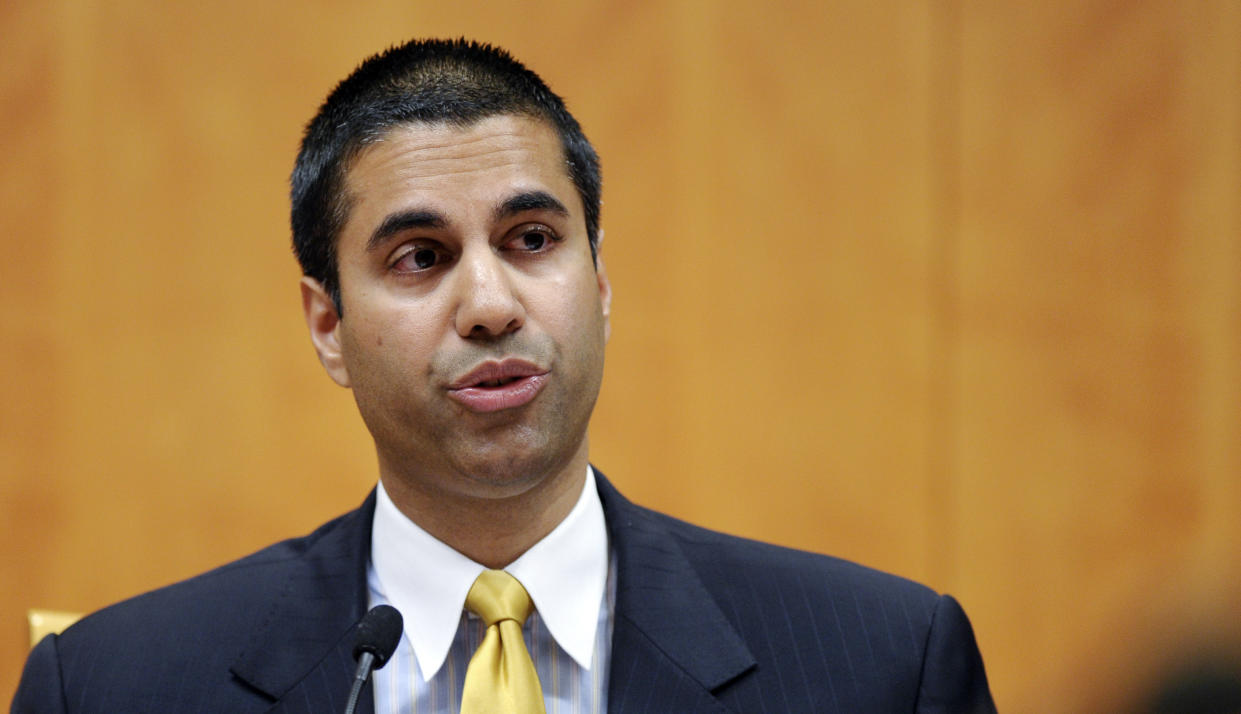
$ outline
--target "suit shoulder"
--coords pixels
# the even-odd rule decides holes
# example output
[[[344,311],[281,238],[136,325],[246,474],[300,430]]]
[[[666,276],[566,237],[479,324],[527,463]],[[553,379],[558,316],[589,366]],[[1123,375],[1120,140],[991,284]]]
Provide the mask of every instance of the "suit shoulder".
[[[704,581],[730,585],[745,579],[759,579],[776,586],[794,581],[812,597],[816,595],[837,597],[843,590],[852,593],[861,602],[892,600],[915,607],[929,617],[940,597],[933,589],[909,579],[837,557],[768,543],[708,529],[662,514],[647,510],[651,517],[659,520],[668,533],[676,539],[682,551]]]
[[[83,712],[143,711],[183,711],[192,706],[201,711],[252,711],[271,703],[235,669],[247,665],[253,677],[253,661],[268,651],[272,632],[285,636],[286,627],[307,623],[305,628],[281,641],[305,648],[317,632],[343,633],[358,614],[354,609],[364,603],[365,572],[373,498],[360,509],[329,522],[307,536],[286,540],[197,576],[119,602],[86,617],[57,636],[49,636],[36,649],[21,683],[23,695],[28,698],[59,690],[66,701],[81,703]],[[298,652],[280,651],[285,663]]]
[[[677,544],[677,549],[712,592],[736,596],[739,582],[752,582],[751,590],[780,593],[795,590],[809,598],[838,600],[845,595],[866,603],[883,603],[917,613],[917,619],[929,620],[941,597],[935,591],[909,579],[836,557],[767,543],[705,528],[633,503],[624,498],[597,470],[600,493],[614,531],[649,534],[644,540],[669,538]]]
[[[306,564],[305,555],[323,546],[326,538],[361,516],[359,511],[354,511],[327,522],[309,534],[275,543],[243,557],[192,577],[125,599],[84,617],[59,636],[59,646],[62,653],[83,645],[96,648],[101,642],[150,642],[157,645],[165,640],[181,640],[198,637],[218,643],[235,633],[239,642],[267,612],[266,605],[279,595],[292,574]]]

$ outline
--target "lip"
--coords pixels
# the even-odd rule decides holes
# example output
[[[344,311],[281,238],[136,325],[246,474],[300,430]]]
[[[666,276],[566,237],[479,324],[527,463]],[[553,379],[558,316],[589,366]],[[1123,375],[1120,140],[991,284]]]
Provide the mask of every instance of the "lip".
[[[448,385],[448,396],[469,410],[476,412],[491,412],[518,407],[528,403],[536,397],[548,380],[548,370],[520,359],[508,359],[498,362],[490,361],[482,364]],[[505,380],[501,385],[486,385],[497,380]]]

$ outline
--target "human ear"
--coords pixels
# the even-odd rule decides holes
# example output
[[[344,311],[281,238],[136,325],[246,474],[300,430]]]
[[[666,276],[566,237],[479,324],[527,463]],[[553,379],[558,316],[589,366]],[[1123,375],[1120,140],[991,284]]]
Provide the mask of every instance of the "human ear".
[[[319,281],[304,275],[300,282],[304,315],[312,342],[322,364],[330,377],[342,387],[350,388],[350,380],[342,354],[340,339],[340,317],[334,301]]]
[[[602,315],[604,319],[604,329],[605,343],[610,337],[610,309],[612,297],[612,291],[601,253],[597,252],[595,260],[597,286],[599,291],[601,305]]]

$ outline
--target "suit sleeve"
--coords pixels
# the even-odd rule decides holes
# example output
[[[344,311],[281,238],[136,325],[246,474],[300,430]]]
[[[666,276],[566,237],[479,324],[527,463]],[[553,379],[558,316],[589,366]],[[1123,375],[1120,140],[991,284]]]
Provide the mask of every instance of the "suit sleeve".
[[[995,714],[996,708],[990,693],[982,660],[969,620],[959,604],[950,596],[944,595],[939,598],[928,636],[916,712],[920,714]]]
[[[63,714],[66,710],[61,683],[60,664],[56,643],[57,635],[48,635],[37,644],[28,657],[21,680],[11,706],[10,714]]]

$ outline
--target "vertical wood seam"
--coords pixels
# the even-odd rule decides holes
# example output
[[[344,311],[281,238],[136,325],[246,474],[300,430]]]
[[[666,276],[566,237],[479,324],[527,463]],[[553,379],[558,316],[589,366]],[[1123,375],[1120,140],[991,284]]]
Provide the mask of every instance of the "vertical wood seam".
[[[931,582],[943,590],[956,585],[959,542],[954,504],[957,489],[954,447],[957,430],[957,375],[959,355],[957,258],[961,192],[960,177],[960,11],[957,0],[945,0],[932,8],[928,64],[929,70],[928,135],[931,145],[928,166],[929,235],[928,297],[930,320],[928,343],[929,390],[927,424],[928,531],[925,540],[926,563]]]

